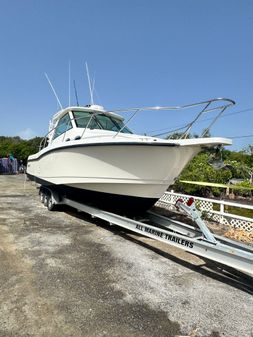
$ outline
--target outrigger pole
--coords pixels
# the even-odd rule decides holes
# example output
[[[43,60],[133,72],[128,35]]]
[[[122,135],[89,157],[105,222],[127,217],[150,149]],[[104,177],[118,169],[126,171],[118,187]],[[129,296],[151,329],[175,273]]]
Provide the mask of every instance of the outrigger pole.
[[[92,89],[92,87],[90,77],[88,66],[87,62],[85,62],[86,70],[87,77],[88,81],[89,89],[90,93],[91,105],[94,105],[94,101],[93,96],[94,84]]]
[[[62,110],[63,108],[63,107],[54,88],[46,72],[45,75],[45,76],[54,94],[59,105]]]

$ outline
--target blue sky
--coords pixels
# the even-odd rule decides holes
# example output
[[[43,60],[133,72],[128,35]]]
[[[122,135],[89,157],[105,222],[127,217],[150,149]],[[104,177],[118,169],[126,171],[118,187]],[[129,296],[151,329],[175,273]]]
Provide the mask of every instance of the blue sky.
[[[71,59],[72,78],[76,81],[81,104],[89,103],[88,87],[85,72],[85,60],[89,65],[91,76],[95,77],[96,101],[109,109],[113,109],[137,106],[186,104],[217,97],[229,97],[236,101],[237,105],[225,113],[231,113],[247,109],[247,111],[222,118],[213,129],[212,134],[216,136],[240,136],[253,134],[253,1],[217,0],[89,0],[11,0],[0,0],[0,23],[0,135],[41,136],[46,133],[49,119],[56,111],[56,102],[43,73],[48,73],[64,106],[68,104],[68,64]],[[177,113],[163,113],[155,112],[152,116],[143,114],[133,124],[133,128],[140,132],[164,129],[182,124],[181,115]],[[238,150],[253,142],[253,138],[235,139],[232,149]]]

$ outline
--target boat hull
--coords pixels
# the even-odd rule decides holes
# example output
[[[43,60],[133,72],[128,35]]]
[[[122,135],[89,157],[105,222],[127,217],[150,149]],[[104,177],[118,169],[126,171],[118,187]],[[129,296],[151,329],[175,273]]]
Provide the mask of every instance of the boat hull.
[[[34,180],[43,185],[53,186],[58,189],[61,193],[72,199],[95,205],[103,209],[109,210],[114,212],[139,213],[151,207],[163,194],[167,189],[175,180],[186,165],[200,150],[201,146],[176,146],[169,144],[156,144],[156,143],[141,145],[137,144],[118,144],[114,144],[72,146],[67,146],[63,148],[52,149],[42,154],[29,158],[27,172],[29,177]]]
[[[128,215],[139,215],[143,213],[150,208],[157,202],[158,198],[145,198],[123,195],[100,192],[93,191],[81,188],[76,188],[65,185],[53,185],[38,178],[27,174],[29,179],[35,181],[40,184],[50,188],[56,192],[61,196],[80,202],[97,207],[104,210],[115,213],[119,214]]]

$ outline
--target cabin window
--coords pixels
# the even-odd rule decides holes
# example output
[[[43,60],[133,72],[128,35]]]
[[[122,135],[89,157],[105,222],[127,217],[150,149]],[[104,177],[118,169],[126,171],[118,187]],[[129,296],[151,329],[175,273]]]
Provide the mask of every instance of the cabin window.
[[[55,130],[54,137],[53,137],[54,139],[62,134],[68,130],[72,128],[71,120],[69,115],[68,113],[61,117],[60,119]]]
[[[119,131],[120,128],[118,126],[111,118],[105,115],[97,115],[96,117],[98,121],[102,127],[102,128],[106,130],[117,131],[115,132]]]
[[[73,114],[77,127],[82,128],[97,129],[101,129],[101,127],[97,121],[97,120],[95,117],[95,115],[88,112],[78,111],[74,112],[73,113]]]
[[[118,132],[120,129],[122,133],[133,133],[126,127],[121,130],[121,129],[124,125],[122,121],[103,114],[93,114],[89,112],[79,111],[74,112],[73,110],[73,114],[77,127],[83,128],[96,129],[100,129]]]
[[[113,119],[113,118],[111,119],[115,122],[113,123],[116,123],[121,133],[125,133],[132,134],[132,131],[127,127],[125,126],[124,128],[124,124],[123,121],[122,121],[118,119]]]

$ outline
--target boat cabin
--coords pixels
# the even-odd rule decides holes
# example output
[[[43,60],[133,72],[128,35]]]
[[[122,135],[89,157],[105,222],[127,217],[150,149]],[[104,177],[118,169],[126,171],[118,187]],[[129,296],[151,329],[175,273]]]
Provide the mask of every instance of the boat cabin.
[[[123,117],[111,112],[105,111],[103,107],[95,105],[93,106],[77,107],[69,107],[60,111],[55,115],[50,123],[49,130],[48,139],[49,143],[55,140],[60,136],[64,134],[71,129],[78,130],[82,129],[81,134],[83,134],[87,130],[100,130],[117,132],[131,134],[133,133],[125,126]]]

